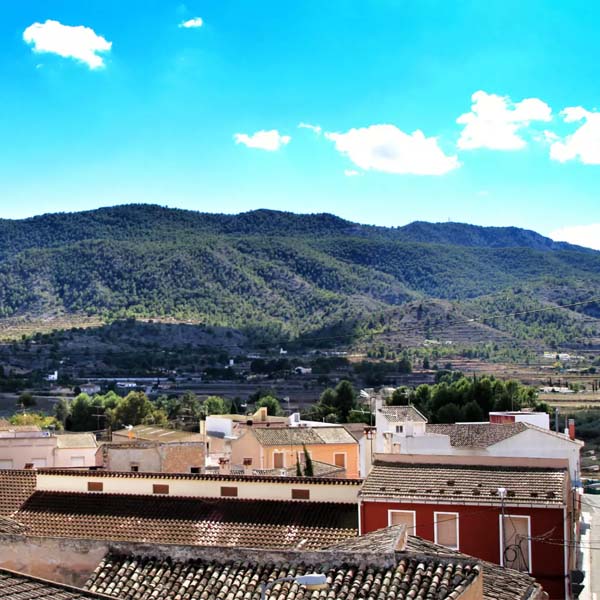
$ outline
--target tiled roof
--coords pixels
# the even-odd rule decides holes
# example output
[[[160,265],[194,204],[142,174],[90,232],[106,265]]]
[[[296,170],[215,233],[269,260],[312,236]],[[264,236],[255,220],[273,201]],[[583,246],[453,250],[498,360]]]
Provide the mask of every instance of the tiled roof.
[[[526,573],[507,568],[488,562],[480,561],[483,571],[483,600],[540,600],[547,597],[542,591],[541,587],[534,578]],[[434,554],[462,559],[471,558],[466,555],[439,545],[419,537],[408,535],[405,550],[421,554]]]
[[[362,598],[373,600],[402,600],[415,598],[444,600],[457,597],[480,572],[478,565],[468,562],[447,561],[431,555],[427,559],[407,556],[399,559],[395,566],[387,567],[376,564],[348,564],[336,561],[329,556],[319,563],[298,562],[281,564],[265,561],[230,561],[224,562],[196,560],[181,562],[160,559],[109,555],[98,567],[86,585],[88,589],[126,600],[151,600],[157,598],[209,598],[233,600],[260,600],[260,583],[288,576],[292,577],[312,572],[325,573],[330,588],[326,591],[309,591],[295,583],[285,582],[275,584],[266,595],[269,600],[302,600],[324,598],[347,600]]]
[[[278,446],[328,444],[356,444],[356,440],[343,426],[338,427],[319,427],[315,428],[303,427],[256,427],[251,430],[259,441],[263,446]]]
[[[36,476],[35,471],[7,470],[0,470],[0,516],[10,516],[17,510],[35,490]]]
[[[435,424],[426,426],[426,432],[431,433],[447,435],[450,437],[450,445],[457,447],[473,447],[484,448],[492,445],[514,436],[528,429],[527,423],[519,422],[514,423],[484,423],[462,424]]]
[[[51,475],[62,476],[77,476],[89,478],[104,478],[108,477],[117,478],[175,479],[180,480],[232,481],[240,482],[249,481],[290,484],[288,483],[322,484],[351,485],[358,486],[362,484],[362,480],[341,478],[287,477],[268,475],[246,475],[242,473],[220,474],[205,473],[201,474],[175,473],[163,473],[106,471],[101,469],[65,469],[39,468],[37,473],[47,476]]]
[[[510,505],[521,504],[551,506],[562,506],[564,500],[566,477],[566,470],[562,469],[520,467],[480,466],[424,464],[381,462],[376,462],[371,472],[365,481],[360,494],[364,499],[375,498],[397,499],[405,501],[471,504],[500,504],[499,488],[504,487],[507,491],[506,503]]]
[[[410,405],[397,406],[393,405],[387,405],[378,409],[378,412],[383,415],[387,419],[393,421],[398,421],[427,422],[427,420],[414,406]]]
[[[337,476],[344,477],[346,472],[345,468],[319,461],[312,460],[314,473],[313,477],[335,477]],[[280,476],[280,469],[254,469],[253,474],[261,476]],[[286,468],[286,481],[290,476],[294,477],[296,473],[296,465]]]
[[[35,492],[14,517],[27,527],[31,535],[46,536],[189,545],[288,548],[302,547],[316,549],[357,534],[357,505],[313,502],[309,503],[299,502],[135,496],[131,495],[48,492]]]
[[[119,430],[114,432],[112,436],[118,436],[118,440],[124,438],[135,440],[149,441],[170,442],[196,441],[201,442],[205,440],[201,434],[185,431],[164,428],[148,425],[137,425],[130,430],[126,429]]]
[[[82,433],[78,434],[62,434],[56,435],[57,447],[63,449],[90,448],[96,448],[97,444],[95,435],[91,433]]]
[[[98,594],[88,591],[52,582],[7,570],[0,568],[0,598],[16,600],[84,600],[91,599],[106,598],[106,596]]]

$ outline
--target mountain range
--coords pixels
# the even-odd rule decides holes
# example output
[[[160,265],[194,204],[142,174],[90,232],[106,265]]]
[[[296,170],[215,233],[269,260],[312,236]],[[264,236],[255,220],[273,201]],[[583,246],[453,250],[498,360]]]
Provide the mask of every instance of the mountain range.
[[[95,317],[103,321],[124,317],[172,319],[289,335],[316,335],[350,327],[360,332],[393,326],[399,330],[411,320],[422,323],[422,337],[441,319],[480,319],[500,312],[517,312],[527,306],[528,316],[488,320],[485,326],[508,334],[546,338],[551,330],[561,331],[554,341],[562,345],[575,336],[579,345],[595,333],[600,317],[600,301],[569,308],[559,307],[600,296],[600,252],[551,240],[535,232],[513,227],[482,227],[458,223],[415,222],[402,227],[378,227],[354,223],[330,214],[303,215],[262,209],[236,215],[200,213],[151,205],[126,205],[77,213],[55,213],[22,220],[0,220],[0,320]],[[426,323],[428,310],[435,312],[435,318]],[[530,313],[541,308],[557,310]]]

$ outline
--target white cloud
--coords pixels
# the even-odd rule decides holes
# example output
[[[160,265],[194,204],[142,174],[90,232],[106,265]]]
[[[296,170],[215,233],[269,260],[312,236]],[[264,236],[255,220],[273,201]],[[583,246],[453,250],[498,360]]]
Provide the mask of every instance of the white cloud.
[[[237,144],[242,144],[250,148],[255,148],[270,151],[274,151],[279,150],[281,146],[288,144],[291,140],[291,136],[282,135],[276,130],[265,131],[264,129],[251,135],[241,133],[237,133],[233,136]]]
[[[557,136],[554,137],[550,150],[551,159],[561,162],[578,159],[582,164],[595,165],[600,165],[600,113],[588,111],[582,107],[567,107],[560,113],[566,123],[585,121],[573,134],[562,139]]]
[[[348,177],[352,177],[364,175],[362,173],[356,170],[350,169],[345,169],[344,171],[344,175]]]
[[[202,18],[198,17],[197,17],[181,22],[179,25],[180,28],[198,28],[202,27],[204,23]]]
[[[528,98],[514,104],[509,97],[490,94],[483,91],[477,91],[472,96],[472,107],[470,112],[462,115],[457,119],[457,123],[465,126],[458,141],[458,148],[465,150],[484,148],[498,150],[517,150],[526,147],[526,141],[520,134],[522,130],[526,128],[534,121],[547,122],[551,120],[552,110],[546,103],[536,98]]]
[[[564,227],[550,233],[549,237],[556,241],[563,241],[582,246],[600,250],[600,223],[592,223],[592,224]]]
[[[461,166],[456,156],[447,156],[438,145],[437,137],[426,138],[422,132],[418,130],[411,134],[405,133],[393,125],[383,124],[356,129],[351,129],[345,133],[325,132],[325,137],[334,142],[337,150],[341,153],[347,155],[354,164],[365,170],[373,170],[397,174],[442,175]]]
[[[311,130],[317,134],[321,134],[322,130],[321,126],[302,122],[298,123],[298,128],[302,128]]]
[[[23,38],[26,43],[33,45],[33,51],[37,53],[53,53],[63,57],[73,58],[88,65],[89,69],[96,69],[104,66],[104,58],[98,54],[110,51],[112,44],[103,37],[95,33],[93,29],[83,26],[68,26],[53,20],[46,20],[44,24],[37,22],[31,25],[23,32]]]

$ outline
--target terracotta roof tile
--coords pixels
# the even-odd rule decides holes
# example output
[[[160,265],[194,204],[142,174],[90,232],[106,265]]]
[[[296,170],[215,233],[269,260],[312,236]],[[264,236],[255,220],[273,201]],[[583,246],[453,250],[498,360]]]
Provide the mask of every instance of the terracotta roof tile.
[[[35,489],[36,475],[34,471],[12,470],[0,470],[0,516],[11,516],[31,495]]]
[[[471,503],[497,505],[501,503],[497,488],[504,487],[507,491],[506,503],[510,505],[524,504],[528,505],[563,506],[566,481],[566,469],[518,467],[448,465],[381,462],[376,462],[360,493],[363,499],[376,498],[384,498],[417,501],[428,501],[467,504]]]
[[[270,600],[302,600],[324,598],[343,600],[366,598],[373,600],[402,600],[416,598],[448,599],[457,597],[479,573],[479,566],[470,562],[447,561],[434,556],[425,557],[401,557],[394,566],[387,567],[374,564],[341,564],[328,558],[318,563],[279,563],[241,560],[224,562],[192,560],[186,562],[127,556],[109,555],[98,567],[86,585],[88,589],[101,592],[125,600],[152,600],[156,598],[208,598],[234,600],[260,600],[260,583],[288,576],[292,577],[312,572],[325,573],[329,586],[329,591],[311,591],[292,582],[284,582],[273,585],[266,597]]]
[[[357,534],[357,506],[350,504],[346,505],[314,502],[308,503],[299,502],[135,496],[130,495],[47,492],[35,492],[14,517],[27,528],[31,535],[46,536],[189,545],[293,548],[300,547],[318,549]]]
[[[414,406],[410,405],[397,406],[393,405],[387,405],[378,409],[378,412],[389,420],[397,421],[428,422],[424,415],[419,412]]]
[[[451,445],[457,447],[473,447],[484,448],[512,437],[528,429],[528,425],[522,422],[515,423],[484,423],[462,424],[441,424],[427,425],[426,428],[427,433],[443,434],[449,436]]]
[[[52,582],[7,570],[0,568],[0,598],[4,598],[14,600],[86,600],[92,598],[105,598],[107,596],[80,589]]]
[[[343,426],[338,427],[318,427],[314,428],[304,427],[258,427],[251,430],[254,434],[259,442],[264,446],[297,445],[336,444],[356,444],[356,440]]]

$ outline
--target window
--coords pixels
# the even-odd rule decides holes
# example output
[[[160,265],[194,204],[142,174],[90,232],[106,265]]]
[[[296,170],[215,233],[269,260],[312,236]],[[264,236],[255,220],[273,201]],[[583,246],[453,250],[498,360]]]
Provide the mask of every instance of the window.
[[[459,513],[451,512],[434,512],[434,543],[445,546],[449,548],[457,550],[459,547]]]
[[[131,464],[130,467],[131,472],[139,472],[139,465],[137,464]]]
[[[403,433],[404,429],[404,426],[402,425],[396,425],[395,428],[396,433],[400,434]]]
[[[42,468],[47,466],[47,463],[46,458],[32,458],[32,463],[35,468]]]
[[[310,498],[310,490],[308,489],[291,489],[292,499],[299,500],[309,500]]]
[[[169,494],[169,485],[163,484],[153,484],[153,493],[156,494]]]
[[[102,492],[103,490],[103,482],[88,481],[87,486],[87,490],[91,492]]]
[[[222,486],[220,492],[221,490],[221,496],[224,497],[237,497],[238,495],[238,489],[239,488],[235,487]]]
[[[415,529],[416,513],[415,511],[395,510],[388,510],[388,525],[405,525],[407,529],[407,533],[410,535],[415,535]]]
[[[72,456],[70,459],[70,465],[73,467],[84,467],[85,465],[85,457],[83,456]]]
[[[13,469],[13,460],[11,459],[4,459],[0,460],[0,469]]]
[[[338,467],[346,468],[346,453],[334,453],[334,464]]]
[[[190,473],[193,474],[200,474],[201,472],[201,468],[199,467],[190,467]]]
[[[501,565],[521,571],[531,572],[532,568],[531,561],[531,547],[530,543],[531,531],[530,516],[514,515],[504,515],[504,519],[500,514],[500,536],[501,558]]]
[[[253,463],[253,458],[251,457],[247,457],[243,458],[243,465],[246,466],[251,466]]]
[[[275,469],[278,469],[285,468],[285,460],[284,453],[282,452],[274,452],[273,455],[273,464]]]

